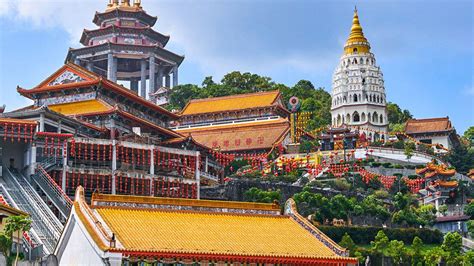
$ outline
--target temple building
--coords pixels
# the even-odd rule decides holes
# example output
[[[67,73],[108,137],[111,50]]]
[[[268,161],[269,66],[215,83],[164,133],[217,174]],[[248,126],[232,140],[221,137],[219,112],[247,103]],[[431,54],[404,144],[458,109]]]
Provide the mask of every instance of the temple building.
[[[84,30],[80,41],[85,47],[74,49],[70,49],[66,58],[66,62],[72,62],[100,75],[114,82],[129,82],[131,90],[143,98],[152,100],[156,103],[161,105],[167,103],[169,89],[178,84],[178,69],[184,58],[164,48],[171,38],[152,29],[158,18],[149,15],[143,10],[140,0],[136,0],[132,3],[128,0],[110,0],[106,10],[95,14],[93,21],[99,28],[92,30]]]
[[[90,265],[140,265],[144,263],[172,265],[248,265],[357,265],[357,259],[348,256],[348,252],[325,235],[296,211],[295,203],[292,199],[288,200],[282,213],[279,204],[271,204],[179,199],[93,194],[90,205],[85,201],[83,188],[78,187],[73,208],[54,253],[57,257],[61,265],[85,264]]]
[[[458,140],[455,129],[452,124],[448,117],[444,117],[440,118],[416,119],[409,119],[405,124],[405,133],[409,136],[418,141],[422,143],[429,144],[434,144],[433,149],[435,153],[444,153],[453,147],[454,143],[458,142]]]
[[[219,97],[192,100],[184,107],[180,114],[179,125],[172,128],[177,132],[183,135],[192,137],[195,141],[213,149],[229,153],[254,153],[267,152],[273,149],[276,145],[289,143],[290,123],[288,119],[289,111],[284,107],[280,91],[267,91],[261,92]]]
[[[371,46],[364,35],[359,20],[357,10],[355,10],[350,34],[344,47],[344,51],[339,63],[333,75],[332,88],[332,104],[331,111],[333,127],[341,127],[345,125],[355,128],[359,128],[371,141],[386,140],[387,138],[386,134],[377,132],[388,132],[388,123],[386,105],[386,99],[383,75],[376,61],[374,54],[370,50]]]
[[[42,256],[52,254],[73,206],[76,188],[82,185],[85,198],[90,198],[94,192],[113,194],[196,199],[200,199],[200,186],[218,183],[223,172],[222,160],[216,160],[219,153],[169,128],[172,122],[179,120],[180,116],[169,111],[158,105],[142,91],[138,94],[136,76],[141,77],[141,85],[150,84],[153,92],[162,85],[157,77],[165,78],[165,87],[169,87],[170,73],[177,84],[177,69],[183,58],[164,50],[168,38],[151,30],[156,20],[143,11],[140,1],[135,0],[132,7],[128,1],[113,0],[104,13],[97,13],[94,22],[101,27],[95,31],[85,31],[82,40],[86,47],[69,51],[67,62],[35,87],[26,89],[18,86],[16,92],[33,101],[31,105],[9,112],[0,111],[0,193],[6,195],[4,187],[8,187],[10,204],[31,215],[33,236],[39,236],[35,240]],[[131,89],[116,83],[123,80],[131,80]]]

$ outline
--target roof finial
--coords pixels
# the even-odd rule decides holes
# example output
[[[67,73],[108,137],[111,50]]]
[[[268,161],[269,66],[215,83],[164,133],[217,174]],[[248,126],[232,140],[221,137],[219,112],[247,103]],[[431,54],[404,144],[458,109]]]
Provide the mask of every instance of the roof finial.
[[[130,0],[121,0],[121,6],[129,7],[130,5]]]
[[[138,8],[141,8],[141,0],[134,0],[134,6]]]
[[[354,8],[354,12],[357,13],[357,6],[355,4]]]

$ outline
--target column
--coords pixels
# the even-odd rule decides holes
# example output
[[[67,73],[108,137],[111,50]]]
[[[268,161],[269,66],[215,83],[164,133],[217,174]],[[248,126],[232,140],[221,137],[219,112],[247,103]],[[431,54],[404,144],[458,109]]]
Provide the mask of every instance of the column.
[[[209,173],[208,166],[209,168],[208,159],[209,159],[207,155],[206,157],[205,164],[205,172],[208,173]]]
[[[74,59],[73,63],[77,65],[80,65],[80,62],[78,58],[77,57],[75,58]]]
[[[87,70],[92,71],[93,71],[93,61],[88,61],[87,64]]]
[[[115,174],[116,172],[117,164],[116,160],[117,160],[116,144],[116,140],[112,140],[112,170],[111,168],[112,174],[112,183],[111,194],[116,194],[116,178]]]
[[[165,87],[170,88],[170,76],[168,73],[165,77]]]
[[[110,51],[107,56],[107,79],[112,80],[113,78],[113,55]]]
[[[200,172],[199,168],[200,162],[200,152],[198,151],[196,151],[196,157],[195,174],[195,179],[197,183],[197,187],[196,191],[197,199],[200,199]]]
[[[141,91],[140,96],[144,98],[146,98],[146,71],[147,65],[146,67],[146,62],[145,60],[141,60],[141,78],[140,85]]]
[[[173,88],[177,86],[178,84],[178,66],[174,66],[173,69]]]
[[[149,172],[150,170],[150,175],[154,175],[154,155],[153,150],[154,152],[154,147],[153,145],[151,149],[150,147],[150,167]]]
[[[136,79],[132,79],[130,82],[130,86],[131,90],[137,93],[138,95],[138,80]]]
[[[163,87],[163,69],[164,68],[160,67],[159,66],[158,71],[156,83],[157,90],[158,89],[160,88]]]
[[[31,147],[30,157],[29,174],[32,175],[35,173],[36,164],[37,150],[36,145],[34,142]]]
[[[58,122],[57,129],[57,133],[61,133],[61,132],[62,126],[61,128],[62,123],[60,119]]]
[[[112,81],[116,82],[117,80],[117,72],[118,58],[114,57],[113,58],[113,65],[112,70],[113,68],[112,73]]]
[[[155,58],[153,54],[149,59],[149,93],[152,93],[156,91],[155,80]]]
[[[39,132],[44,132],[44,128],[45,120],[44,113],[42,113],[40,114],[39,127]]]
[[[154,146],[153,146],[149,149],[150,153],[150,176],[151,174],[150,181],[150,196],[154,196],[154,189],[153,185],[154,175]]]
[[[62,153],[63,161],[62,178],[61,183],[61,187],[64,192],[66,192],[66,180],[68,167],[67,164],[67,153],[68,155],[67,148],[67,141],[63,143],[63,149]]]

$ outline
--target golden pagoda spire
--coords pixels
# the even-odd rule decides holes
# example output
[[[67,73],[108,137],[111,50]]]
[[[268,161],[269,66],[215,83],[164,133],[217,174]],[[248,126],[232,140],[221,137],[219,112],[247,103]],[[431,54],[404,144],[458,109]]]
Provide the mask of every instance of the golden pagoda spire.
[[[363,33],[362,27],[359,20],[358,14],[357,7],[355,7],[354,12],[351,30],[350,34],[348,38],[344,47],[344,53],[346,54],[357,53],[366,53],[370,51],[370,46],[368,42]]]

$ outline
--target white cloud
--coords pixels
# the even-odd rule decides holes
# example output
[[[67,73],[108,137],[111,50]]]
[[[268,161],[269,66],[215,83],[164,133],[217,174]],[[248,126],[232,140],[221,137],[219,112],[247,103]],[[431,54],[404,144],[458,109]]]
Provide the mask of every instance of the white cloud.
[[[215,2],[208,2],[203,5],[190,1],[183,1],[173,2],[148,0],[142,1],[145,9],[149,14],[159,16],[155,29],[172,37],[168,46],[170,50],[186,55],[186,61],[197,64],[203,73],[219,77],[230,71],[235,70],[249,71],[259,73],[269,73],[272,69],[285,68],[290,68],[306,73],[325,71],[330,74],[335,63],[334,58],[334,52],[326,54],[315,54],[301,50],[276,54],[261,40],[258,34],[228,33],[234,28],[240,29],[231,19],[239,12]],[[91,29],[97,27],[91,23],[95,11],[104,11],[108,0],[84,0],[80,1],[58,0],[16,0],[14,1],[5,1],[6,5],[0,5],[0,15],[15,21],[19,21],[38,29],[49,28],[58,28],[67,32],[70,37],[70,45],[74,47],[80,47],[79,41],[83,28]],[[232,37],[232,41],[227,40]],[[261,51],[257,47],[261,47]]]

